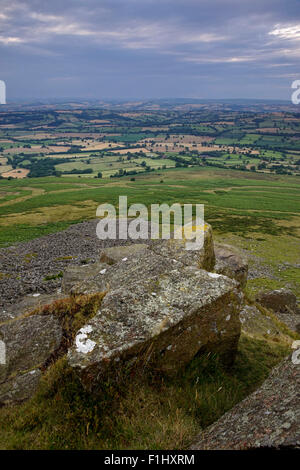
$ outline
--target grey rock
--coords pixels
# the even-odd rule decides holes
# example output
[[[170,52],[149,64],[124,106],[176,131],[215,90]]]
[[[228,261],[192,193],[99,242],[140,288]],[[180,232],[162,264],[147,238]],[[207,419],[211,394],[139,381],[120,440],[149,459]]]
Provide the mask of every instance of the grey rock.
[[[27,295],[35,293],[48,294],[52,293],[62,286],[62,279],[58,277],[52,280],[45,281],[45,277],[51,274],[55,275],[63,271],[70,265],[80,266],[84,263],[91,264],[99,260],[99,256],[102,250],[109,247],[122,245],[146,243],[149,241],[137,240],[123,240],[119,239],[113,240],[99,240],[96,235],[96,226],[100,219],[96,219],[72,225],[68,229],[5,248],[0,248],[0,306],[5,310],[9,305],[13,306],[15,302]]]
[[[78,332],[75,343],[68,353],[68,362],[78,374],[84,386],[91,391],[96,391],[100,380],[117,365],[124,364],[128,367],[134,367],[134,363],[142,363],[160,372],[172,375],[186,365],[194,356],[202,351],[215,351],[220,353],[224,363],[231,364],[234,359],[240,332],[239,310],[242,298],[235,281],[223,276],[192,267],[186,267],[178,262],[175,268],[171,261],[161,256],[152,254],[148,260],[155,259],[149,271],[149,264],[144,264],[147,274],[142,273],[141,265],[136,273],[132,270],[120,272],[120,281],[125,274],[129,280],[132,273],[139,275],[139,279],[127,285],[122,282],[107,294],[103,301],[101,309],[89,323]],[[136,266],[134,257],[132,266]],[[116,265],[109,268],[115,269]]]
[[[269,377],[260,388],[226,413],[216,422],[199,435],[192,447],[193,450],[232,450],[251,449],[268,447],[273,448],[291,448],[300,449],[300,398],[299,394],[300,382],[300,364],[293,364],[290,356],[273,370]]]
[[[286,343],[292,343],[293,339],[289,336],[282,333],[272,318],[268,314],[268,312],[262,313],[256,305],[244,305],[240,313],[240,318],[242,331],[249,336],[262,339],[266,338],[276,340],[274,341],[282,340]]]
[[[247,282],[248,268],[248,263],[246,259],[233,247],[229,245],[215,243],[214,247],[216,260],[214,271],[218,273],[222,274],[234,279],[239,283],[241,287],[245,287]]]
[[[75,284],[71,289],[71,293],[76,295],[83,294],[90,294],[98,292],[106,292],[121,287],[127,287],[138,284],[142,281],[147,281],[148,278],[166,273],[174,268],[178,262],[163,256],[158,255],[150,250],[143,250],[128,256],[128,258],[111,265],[105,264],[101,265],[102,269],[98,270],[97,274]]]
[[[148,244],[132,244],[130,245],[119,246],[107,248],[102,251],[100,255],[100,262],[105,263],[111,265],[121,261],[130,256],[135,255],[148,249]]]
[[[23,315],[33,311],[62,298],[66,296],[59,292],[56,292],[52,294],[39,294],[37,293],[26,296],[21,300],[15,303],[4,308],[0,308],[0,323],[6,322],[18,317],[25,316]]]
[[[70,293],[74,285],[94,277],[98,273],[104,268],[106,267],[104,263],[96,262],[91,264],[73,265],[68,266],[63,275],[62,287],[62,291],[66,294]]]
[[[60,346],[62,339],[62,330],[57,319],[52,316],[35,315],[10,321],[0,325],[0,339],[5,345],[6,352],[4,364],[0,364],[0,402],[7,401],[9,396],[19,399],[27,398],[32,391],[36,382],[35,377],[31,376],[25,377],[26,374],[41,367],[46,361]],[[25,388],[22,390],[22,383]],[[28,384],[29,389],[25,389]],[[16,393],[13,392],[17,389]]]
[[[37,389],[41,378],[42,372],[38,369],[34,369],[30,371],[21,375],[18,375],[1,384],[0,385],[0,403],[3,405],[22,402],[29,399],[33,396]]]
[[[193,266],[210,271],[214,269],[215,260],[214,245],[213,240],[212,229],[209,224],[205,224],[204,229],[204,241],[202,249],[192,250],[186,250],[186,244],[187,240],[183,239],[176,239],[172,238],[168,240],[152,240],[149,245],[149,248],[157,254],[172,259],[179,261],[187,266]]]

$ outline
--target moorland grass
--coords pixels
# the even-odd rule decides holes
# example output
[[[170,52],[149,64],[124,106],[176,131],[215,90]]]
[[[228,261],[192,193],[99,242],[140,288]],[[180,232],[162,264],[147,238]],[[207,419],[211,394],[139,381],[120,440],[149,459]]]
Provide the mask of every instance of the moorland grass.
[[[0,449],[186,449],[198,433],[217,419],[224,413],[258,387],[268,375],[270,371],[289,351],[286,346],[272,342],[252,339],[242,335],[240,342],[236,361],[232,370],[225,370],[215,355],[196,357],[185,370],[172,380],[147,374],[142,376],[137,370],[135,373],[121,372],[117,382],[105,381],[101,382],[98,397],[94,398],[84,391],[79,381],[67,364],[66,358],[62,357],[56,364],[49,368],[36,395],[28,402],[19,406],[9,406],[0,410]]]

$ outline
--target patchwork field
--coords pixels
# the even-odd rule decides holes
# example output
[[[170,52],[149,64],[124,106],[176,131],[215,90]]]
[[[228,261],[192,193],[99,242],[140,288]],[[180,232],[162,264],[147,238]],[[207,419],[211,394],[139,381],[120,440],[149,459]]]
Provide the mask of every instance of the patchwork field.
[[[289,110],[278,112],[277,106],[269,107],[267,113],[263,105],[251,109],[251,113],[242,106],[219,105],[214,108],[205,105],[187,108],[174,105],[163,108],[154,104],[150,110],[133,110],[126,112],[119,107],[113,111],[99,108],[69,109],[40,109],[36,111],[0,113],[0,178],[13,178],[21,176],[19,172],[10,173],[10,170],[27,169],[26,177],[60,176],[101,177],[105,178],[118,177],[151,171],[158,168],[210,166],[220,168],[233,168],[248,172],[300,175],[299,145],[300,127],[299,117]],[[148,160],[140,160],[144,155]],[[120,158],[115,160],[115,154]]]

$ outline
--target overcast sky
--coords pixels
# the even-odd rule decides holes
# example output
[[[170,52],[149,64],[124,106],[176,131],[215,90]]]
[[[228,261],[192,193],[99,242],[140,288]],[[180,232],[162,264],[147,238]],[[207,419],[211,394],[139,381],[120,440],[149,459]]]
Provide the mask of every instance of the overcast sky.
[[[0,78],[6,82],[8,100],[19,98],[55,98],[72,97],[105,99],[118,98],[122,99],[176,97],[211,98],[267,98],[290,99],[292,81],[300,78],[300,0],[50,0],[0,0]]]

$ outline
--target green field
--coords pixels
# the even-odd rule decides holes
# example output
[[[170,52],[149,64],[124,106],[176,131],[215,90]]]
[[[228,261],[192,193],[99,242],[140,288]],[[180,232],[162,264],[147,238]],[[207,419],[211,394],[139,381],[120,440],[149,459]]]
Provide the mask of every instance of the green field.
[[[228,170],[205,168],[196,169],[192,168],[179,168],[155,171],[148,174],[136,175],[134,182],[128,177],[109,179],[101,179],[72,177],[65,179],[52,177],[10,181],[0,180],[0,191],[3,195],[0,205],[0,243],[4,245],[28,239],[53,230],[53,224],[62,224],[62,228],[68,224],[88,218],[94,218],[97,205],[106,201],[117,205],[119,195],[127,195],[129,204],[139,202],[149,206],[153,203],[204,203],[207,220],[221,233],[260,233],[297,235],[298,231],[297,226],[300,208],[300,199],[298,178],[260,174],[242,173],[235,170]]]

